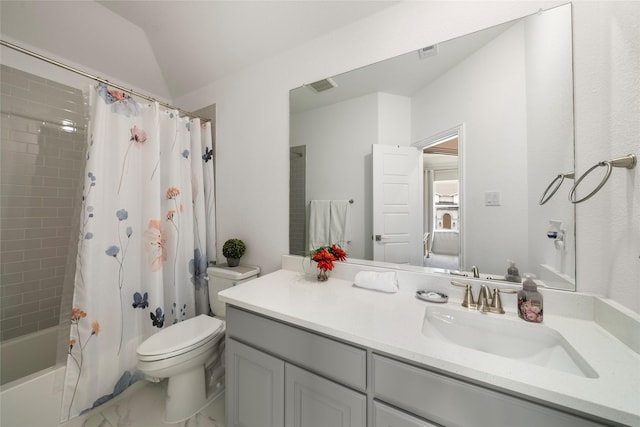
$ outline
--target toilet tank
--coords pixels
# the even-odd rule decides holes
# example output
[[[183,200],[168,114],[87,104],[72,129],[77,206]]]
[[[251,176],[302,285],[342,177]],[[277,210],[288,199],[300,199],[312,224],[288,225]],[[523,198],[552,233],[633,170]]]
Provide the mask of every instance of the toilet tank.
[[[209,298],[210,306],[214,316],[221,317],[226,317],[225,308],[225,303],[218,301],[218,292],[256,278],[260,272],[260,268],[256,266],[244,265],[239,265],[235,267],[230,267],[226,263],[208,267],[207,271],[208,279]]]

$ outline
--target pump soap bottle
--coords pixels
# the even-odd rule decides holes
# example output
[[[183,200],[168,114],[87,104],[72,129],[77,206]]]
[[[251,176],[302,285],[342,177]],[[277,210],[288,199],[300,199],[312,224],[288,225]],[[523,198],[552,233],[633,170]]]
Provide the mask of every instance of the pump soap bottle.
[[[542,294],[538,292],[536,284],[531,275],[525,275],[525,279],[523,283],[522,290],[518,291],[517,295],[518,307],[518,313],[519,317],[528,322],[541,323],[543,320],[543,298]]]
[[[510,264],[507,270],[507,274],[505,276],[505,280],[512,282],[520,283],[522,280],[517,267],[516,266],[514,261],[508,260],[509,264]]]

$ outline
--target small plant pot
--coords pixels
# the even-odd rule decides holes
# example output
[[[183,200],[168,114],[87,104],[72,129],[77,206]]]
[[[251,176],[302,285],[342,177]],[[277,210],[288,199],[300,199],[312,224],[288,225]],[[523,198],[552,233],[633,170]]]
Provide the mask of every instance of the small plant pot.
[[[234,267],[239,265],[239,261],[241,257],[245,254],[246,250],[246,246],[243,241],[239,239],[234,238],[232,239],[228,239],[224,244],[222,250],[222,255],[227,259],[227,263],[229,267]]]

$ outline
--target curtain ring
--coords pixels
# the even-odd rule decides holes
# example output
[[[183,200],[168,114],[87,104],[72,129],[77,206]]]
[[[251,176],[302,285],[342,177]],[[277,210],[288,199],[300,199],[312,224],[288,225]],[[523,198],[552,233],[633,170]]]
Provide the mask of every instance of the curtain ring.
[[[603,187],[609,178],[613,167],[623,167],[629,169],[633,169],[636,165],[637,160],[635,155],[630,154],[626,156],[611,160],[599,162],[586,171],[575,183],[569,194],[569,200],[575,204],[580,203],[589,199]],[[586,196],[579,200],[575,200],[575,191],[582,180],[595,169],[601,166],[606,166],[607,170],[602,180],[594,190]]]
[[[539,201],[539,205],[543,205],[549,201],[557,191],[560,187],[564,180],[564,178],[569,178],[573,179],[575,175],[574,172],[568,172],[566,173],[557,175],[551,182],[545,190],[542,195]],[[546,194],[550,191],[551,189],[551,194]]]

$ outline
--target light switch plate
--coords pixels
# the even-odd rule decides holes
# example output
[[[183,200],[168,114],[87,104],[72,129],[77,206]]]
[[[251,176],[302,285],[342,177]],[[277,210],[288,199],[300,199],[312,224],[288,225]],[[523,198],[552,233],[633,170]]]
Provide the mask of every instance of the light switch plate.
[[[499,206],[501,205],[500,200],[500,192],[496,191],[489,191],[485,192],[485,206]]]

